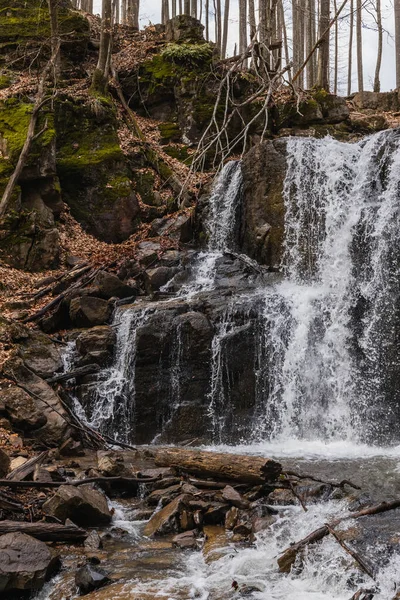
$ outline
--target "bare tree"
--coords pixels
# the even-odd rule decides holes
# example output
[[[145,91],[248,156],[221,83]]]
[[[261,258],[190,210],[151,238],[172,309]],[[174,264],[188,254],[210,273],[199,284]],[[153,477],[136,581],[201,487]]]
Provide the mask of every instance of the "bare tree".
[[[362,41],[362,0],[356,0],[356,35],[357,57],[357,63],[358,85],[358,91],[362,93],[364,89],[363,78],[363,64]]]
[[[239,0],[239,53],[241,54],[246,51],[247,45],[247,0]]]
[[[221,32],[222,28],[221,21],[222,21],[221,16],[221,0],[213,0],[215,16],[215,42],[218,50],[221,54],[221,45],[222,39]]]
[[[190,3],[191,5],[190,0],[184,0],[183,10],[184,14],[189,15],[190,15],[190,10],[191,8]]]
[[[383,39],[383,30],[382,19],[381,4],[381,0],[376,0],[376,16],[378,35],[378,41],[377,58],[375,70],[373,92],[380,92],[380,71],[382,59]]]
[[[339,42],[338,27],[338,20],[336,20],[334,28],[334,88],[333,93],[337,95],[338,87],[338,53],[339,51],[338,46]],[[334,0],[334,13],[337,14],[337,0]]]
[[[105,94],[107,89],[109,74],[109,67],[112,43],[112,0],[102,0],[102,18],[100,42],[99,56],[97,66],[94,72],[92,82],[92,91],[102,94]]]
[[[350,21],[349,42],[348,65],[348,75],[347,90],[347,94],[349,97],[351,93],[352,79],[352,63],[353,41],[354,19],[354,0],[350,0]]]
[[[60,41],[58,23],[58,0],[48,0],[48,6],[50,18],[51,38],[51,52],[55,57],[54,61],[55,79],[59,73],[60,67]]]
[[[228,30],[229,14],[230,4],[230,0],[225,0],[224,11],[223,30],[222,41],[221,54],[221,58],[225,58],[226,56],[227,46]]]
[[[319,35],[320,35],[318,61],[318,71],[317,84],[319,87],[329,91],[329,28],[330,6],[329,0],[320,0]]]
[[[400,90],[400,0],[394,0],[395,25],[395,42],[396,64],[396,88]]]

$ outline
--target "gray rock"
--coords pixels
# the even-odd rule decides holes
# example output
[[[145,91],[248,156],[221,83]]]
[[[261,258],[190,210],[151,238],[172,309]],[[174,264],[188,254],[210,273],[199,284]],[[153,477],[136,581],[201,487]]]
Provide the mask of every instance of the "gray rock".
[[[137,295],[137,289],[124,284],[116,275],[101,270],[96,276],[90,290],[93,290],[94,295],[107,300],[113,297],[122,298],[132,297]]]
[[[156,268],[147,270],[145,274],[146,278],[145,280],[146,290],[149,294],[154,291],[158,291],[158,290],[172,279],[177,272],[178,269],[164,266],[161,266]]]
[[[87,537],[84,542],[84,546],[86,550],[92,550],[90,551],[101,549],[102,547],[102,541],[97,531],[96,530],[92,530]]]
[[[82,357],[79,361],[79,365],[96,363],[103,367],[111,360],[114,347],[116,340],[116,334],[115,329],[106,325],[94,327],[81,333],[76,340],[76,348],[78,352]]]
[[[0,402],[3,403],[9,419],[15,426],[25,431],[31,431],[39,428],[46,424],[47,420],[46,416],[42,412],[38,410],[37,405],[32,397],[21,388],[17,386],[11,387],[0,390]]]
[[[45,543],[23,533],[16,532],[0,536],[0,590],[3,594],[9,592],[39,590],[45,582],[54,572],[58,565],[58,559],[54,557]]]
[[[109,477],[120,476],[128,474],[124,462],[123,454],[119,452],[115,451],[97,451],[98,468],[102,475]]]
[[[240,509],[244,509],[249,507],[249,502],[242,498],[239,492],[238,492],[231,486],[227,485],[222,492],[222,498],[227,502]]]
[[[81,595],[87,594],[92,591],[97,589],[103,587],[111,582],[111,581],[107,574],[103,569],[99,567],[95,567],[89,564],[88,564],[78,570],[75,575],[75,582],[78,588]]]
[[[172,540],[172,544],[182,549],[195,549],[197,546],[196,536],[197,534],[197,530],[189,530],[175,536]]]
[[[196,19],[188,15],[179,15],[169,20],[166,25],[165,37],[167,42],[180,42],[201,43],[205,41],[203,36],[204,26]]]
[[[112,314],[112,307],[106,300],[95,297],[83,296],[72,299],[70,303],[70,308],[69,312],[72,323],[78,327],[90,327],[106,324]]]
[[[95,526],[111,522],[111,515],[105,495],[90,485],[83,485],[78,487],[70,486],[60,486],[54,496],[48,500],[43,505],[43,511],[47,514],[57,518],[63,522],[68,518],[81,526]]]

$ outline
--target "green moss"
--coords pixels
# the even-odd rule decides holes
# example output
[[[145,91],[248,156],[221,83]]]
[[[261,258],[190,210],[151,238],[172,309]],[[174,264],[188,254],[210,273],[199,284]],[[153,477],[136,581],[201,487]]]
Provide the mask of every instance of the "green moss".
[[[163,148],[164,152],[173,158],[179,160],[185,164],[190,165],[192,160],[192,156],[188,152],[187,147],[183,147],[171,145]]]
[[[6,75],[0,75],[0,90],[8,88],[10,85],[12,80],[10,76]]]
[[[178,124],[171,122],[166,122],[159,124],[158,128],[160,132],[161,136],[161,143],[167,143],[170,141],[181,141],[182,133]]]
[[[180,65],[195,67],[200,66],[204,67],[205,65],[209,66],[212,60],[213,50],[209,43],[198,44],[182,43],[170,43],[165,46],[161,53],[161,56],[171,62]]]

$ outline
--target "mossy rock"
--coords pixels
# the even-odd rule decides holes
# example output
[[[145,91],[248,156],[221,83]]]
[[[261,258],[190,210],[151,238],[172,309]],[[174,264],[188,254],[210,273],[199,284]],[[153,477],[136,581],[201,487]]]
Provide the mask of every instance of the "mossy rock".
[[[71,98],[65,97],[56,103],[57,153],[57,170],[60,180],[64,201],[70,206],[72,214],[87,230],[105,241],[116,242],[124,240],[134,232],[137,226],[139,217],[139,208],[131,182],[131,174],[120,146],[117,131],[117,123],[114,111],[108,102],[102,103],[97,98],[85,103],[75,101]]]
[[[18,49],[18,54],[23,56],[27,43],[31,46],[40,45],[42,50],[49,54],[49,44],[42,44],[50,38],[50,22],[47,4],[40,0],[11,0],[0,0],[0,53],[4,54],[11,50]],[[89,38],[89,23],[82,13],[72,10],[70,1],[62,0],[59,4],[59,11],[58,18],[60,32],[62,36],[62,52],[77,62],[81,60],[86,49]]]
[[[181,141],[182,133],[178,124],[173,122],[167,122],[159,124],[158,128],[160,132],[161,136],[161,144],[167,144],[170,142],[177,142]]]
[[[164,152],[170,156],[182,162],[187,165],[190,165],[192,161],[192,156],[188,152],[187,146],[178,146],[170,145],[163,148]]]

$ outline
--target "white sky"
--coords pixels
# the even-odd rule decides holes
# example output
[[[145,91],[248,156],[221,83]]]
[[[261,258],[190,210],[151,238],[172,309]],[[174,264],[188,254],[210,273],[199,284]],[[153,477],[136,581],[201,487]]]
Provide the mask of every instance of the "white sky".
[[[382,0],[383,27],[388,31],[384,35],[383,57],[380,74],[381,82],[381,91],[388,91],[395,88],[395,64],[394,41],[394,21],[392,0]],[[366,25],[363,29],[364,90],[372,90],[376,59],[377,39],[377,33],[369,28],[369,23],[372,24],[372,19],[365,14]],[[341,22],[339,30],[340,34],[339,45],[343,44],[340,52],[339,73],[339,93],[347,94],[347,87],[348,33],[348,26],[346,22]],[[140,0],[140,24],[141,28],[151,23],[160,23],[161,0]],[[233,47],[238,38],[238,0],[231,0],[229,36],[229,52],[233,53]],[[352,92],[357,91],[357,83],[355,46],[353,52],[353,73],[352,77],[353,85]],[[94,5],[97,12],[101,13],[101,0],[95,0]]]

